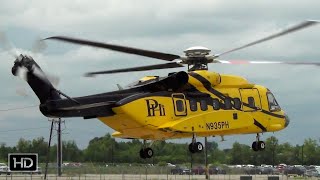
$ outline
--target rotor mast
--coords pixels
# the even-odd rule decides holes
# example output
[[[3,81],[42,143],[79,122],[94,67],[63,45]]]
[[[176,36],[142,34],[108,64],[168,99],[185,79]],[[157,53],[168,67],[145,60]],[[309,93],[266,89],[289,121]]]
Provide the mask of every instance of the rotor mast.
[[[203,70],[208,70],[208,63],[209,63],[213,62],[214,57],[208,54],[212,51],[211,50],[205,47],[199,46],[194,46],[196,47],[191,47],[185,50],[184,52],[186,56],[186,57],[182,62],[183,64],[187,64],[188,66],[188,71]]]

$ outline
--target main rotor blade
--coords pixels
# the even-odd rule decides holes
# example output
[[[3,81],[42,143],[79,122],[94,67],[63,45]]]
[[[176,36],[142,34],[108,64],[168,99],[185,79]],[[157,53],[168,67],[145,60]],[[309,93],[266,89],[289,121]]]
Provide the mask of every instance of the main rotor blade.
[[[217,63],[232,64],[284,64],[301,65],[313,65],[320,66],[320,62],[305,62],[297,61],[299,62],[285,61],[263,61],[265,60],[257,61],[240,60],[216,60]]]
[[[125,72],[140,71],[151,70],[160,69],[173,68],[182,67],[184,66],[176,62],[170,62],[172,63],[158,64],[154,65],[142,66],[130,68],[118,69],[105,71],[89,72],[84,75],[88,77],[89,77],[100,74],[105,74],[120,73]]]
[[[98,42],[87,40],[73,38],[62,36],[53,36],[55,37],[50,37],[43,40],[51,40],[49,39],[67,42],[75,44],[85,45],[90,46],[102,48],[112,50],[121,52],[126,53],[138,55],[148,57],[164,60],[171,61],[176,59],[180,59],[180,56],[172,54],[165,53],[147,50],[140,49],[131,47],[128,47],[110,44],[99,42]]]
[[[319,21],[308,20],[310,21],[305,21],[296,25],[293,26],[287,29],[285,29],[279,32],[266,37],[253,42],[247,44],[230,50],[224,52],[216,55],[217,56],[221,56],[229,53],[232,52],[248,47],[252,46],[256,44],[260,43],[276,38],[293,32],[298,31],[303,29],[314,25],[319,23]]]

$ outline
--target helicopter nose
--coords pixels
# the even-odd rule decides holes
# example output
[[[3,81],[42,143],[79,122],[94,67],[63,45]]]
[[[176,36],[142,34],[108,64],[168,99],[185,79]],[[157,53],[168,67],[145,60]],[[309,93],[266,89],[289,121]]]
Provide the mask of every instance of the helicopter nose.
[[[290,119],[286,113],[285,115],[285,122],[284,126],[287,127],[289,125],[290,121]]]

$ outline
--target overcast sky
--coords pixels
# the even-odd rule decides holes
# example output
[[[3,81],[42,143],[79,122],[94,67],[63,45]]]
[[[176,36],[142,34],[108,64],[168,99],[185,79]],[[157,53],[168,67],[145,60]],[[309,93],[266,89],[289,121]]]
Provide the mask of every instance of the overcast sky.
[[[107,42],[182,55],[184,50],[189,47],[201,45],[210,48],[213,53],[218,53],[243,44],[277,31],[307,19],[320,19],[319,14],[320,1],[314,0],[297,1],[287,0],[270,1],[266,0],[248,0],[244,1],[232,0],[204,0],[156,1],[142,0],[138,1],[96,0],[87,1],[81,0],[70,1],[60,0],[51,1],[39,0],[1,0],[0,13],[0,31],[5,33],[19,51],[33,56],[40,65],[44,71],[61,77],[58,88],[70,96],[79,96],[108,91],[117,89],[116,83],[125,85],[146,75],[156,75],[165,76],[168,72],[186,70],[184,68],[99,76],[95,79],[82,77],[83,73],[90,71],[103,70],[128,67],[137,65],[161,63],[159,60],[118,53],[95,48],[83,47],[55,42],[47,42],[48,47],[44,52],[36,53],[31,52],[32,46],[36,39],[59,35],[65,35]],[[270,89],[275,95],[282,108],[287,112],[291,119],[290,127],[274,134],[281,142],[289,142],[294,145],[302,143],[305,138],[319,139],[320,120],[318,116],[318,104],[320,100],[320,67],[308,66],[270,65],[230,65],[214,64],[209,66],[210,70],[222,73],[234,74],[243,76],[253,83],[264,85]],[[318,48],[320,44],[320,25],[221,57],[225,59],[308,61],[320,62],[320,52]],[[27,109],[11,111],[0,111],[0,141],[9,145],[15,145],[20,137],[31,139],[41,136],[49,137],[49,123],[36,107]],[[2,48],[0,52],[1,65],[0,70],[0,77],[2,84],[0,99],[0,110],[40,104],[38,100],[25,82],[11,74],[11,69],[14,59]],[[84,120],[80,118],[66,119],[63,137],[66,140],[74,139],[81,148],[86,147],[90,139],[114,131],[96,119]],[[256,135],[226,136],[226,142],[219,143],[220,147],[229,147],[235,141],[251,145]],[[16,90],[26,89],[30,96],[22,97],[17,95]],[[264,133],[263,139],[269,137],[273,133]],[[190,140],[176,140],[174,142],[185,142]],[[219,137],[209,139],[219,141]]]

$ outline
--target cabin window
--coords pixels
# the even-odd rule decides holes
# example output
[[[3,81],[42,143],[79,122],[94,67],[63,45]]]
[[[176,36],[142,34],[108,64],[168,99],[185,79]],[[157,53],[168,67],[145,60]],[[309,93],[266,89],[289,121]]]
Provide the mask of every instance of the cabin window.
[[[208,109],[206,100],[201,100],[200,102],[200,106],[202,111],[206,111]]]
[[[230,99],[230,97],[226,97],[224,102],[225,104],[225,109],[228,110],[232,109],[231,97]]]
[[[252,97],[248,97],[248,103],[250,108],[256,109],[255,102],[254,98]]]
[[[220,103],[218,99],[214,98],[212,102],[213,108],[215,110],[219,110],[220,108]]]
[[[193,111],[197,111],[197,101],[193,100],[188,101],[190,102],[190,110]]]
[[[281,109],[275,98],[271,92],[267,92],[267,97],[269,105],[269,110],[272,111],[277,111],[281,110]]]
[[[223,101],[221,99],[219,102],[220,109],[225,109],[225,105]]]
[[[176,107],[178,112],[184,112],[185,111],[184,106],[184,101],[182,100],[176,100]]]
[[[240,110],[241,108],[241,102],[239,98],[234,98],[233,100],[235,109]]]

